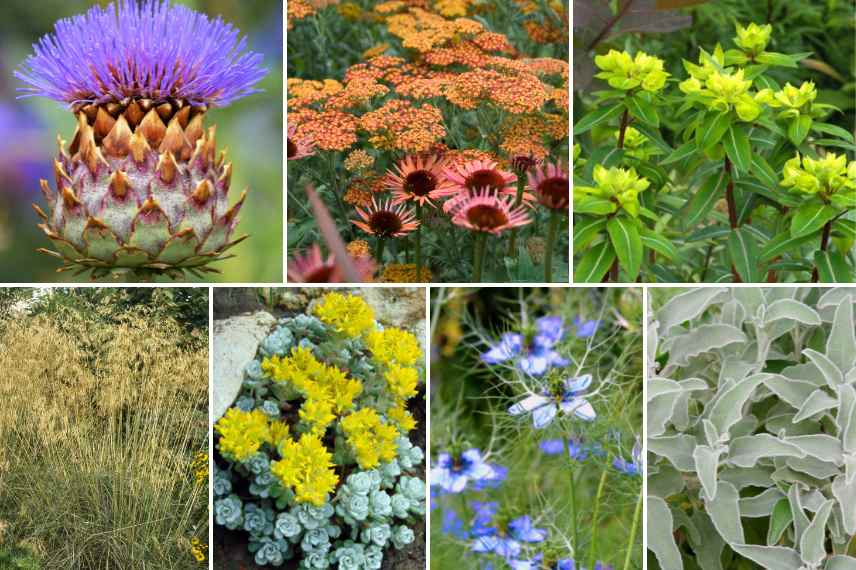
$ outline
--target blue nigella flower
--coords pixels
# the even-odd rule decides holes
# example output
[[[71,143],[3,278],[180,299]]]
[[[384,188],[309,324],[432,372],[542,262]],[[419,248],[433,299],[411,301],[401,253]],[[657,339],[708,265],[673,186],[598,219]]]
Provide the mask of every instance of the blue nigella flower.
[[[469,535],[465,528],[464,522],[453,509],[448,509],[443,512],[442,527],[442,532],[461,540],[465,540],[469,538]]]
[[[598,443],[587,445],[582,443],[579,438],[568,438],[568,453],[571,458],[578,461],[584,461],[589,458],[590,453],[600,456],[606,454]],[[559,438],[555,439],[542,440],[539,445],[543,453],[550,455],[556,455],[564,453],[563,439]]]
[[[482,490],[494,488],[498,488],[505,480],[508,474],[508,468],[498,464],[489,464],[492,470],[492,474],[488,477],[481,479],[475,481],[473,486],[475,490]]]
[[[543,555],[539,553],[529,560],[508,560],[509,564],[513,570],[540,570],[544,568],[543,563]],[[569,559],[561,559],[553,566],[549,567],[554,570],[587,570],[583,566],[577,568],[573,560]],[[612,567],[599,562],[594,565],[594,570],[612,570]]]
[[[581,419],[592,422],[596,417],[596,413],[592,406],[582,395],[591,383],[592,379],[591,375],[585,375],[580,377],[570,378],[564,381],[563,392],[559,398],[553,397],[546,392],[542,395],[534,394],[525,398],[508,409],[508,413],[513,416],[532,412],[533,424],[536,429],[542,429],[551,423],[560,409],[565,414],[572,414]]]
[[[588,320],[584,321],[579,317],[574,317],[573,323],[577,329],[576,336],[578,338],[590,338],[595,334],[600,324],[600,320]]]
[[[516,360],[517,367],[524,372],[534,376],[543,375],[549,368],[567,366],[570,362],[558,354],[553,348],[564,336],[564,327],[561,316],[544,316],[535,321],[535,334],[527,345],[524,335],[517,333],[504,333],[501,337],[499,342],[491,346],[489,350],[481,354],[482,361],[488,364],[495,364],[510,360]]]
[[[632,460],[628,462],[623,457],[616,457],[613,462],[613,467],[625,474],[633,476],[639,476],[641,473],[641,447],[639,442],[637,439],[632,451]]]
[[[486,463],[478,449],[473,448],[463,452],[458,461],[454,461],[450,453],[439,454],[435,465],[431,467],[430,478],[430,486],[437,486],[443,491],[449,493],[460,493],[465,489],[470,481],[476,482],[481,480],[494,478],[496,474],[490,464]]]
[[[509,521],[506,532],[502,533],[496,526],[487,526],[483,522],[477,526],[478,521],[474,522],[472,533],[476,537],[476,531],[478,527],[478,535],[469,547],[473,552],[486,553],[494,553],[509,560],[517,558],[522,550],[522,543],[536,543],[544,541],[547,537],[547,530],[535,528],[530,517],[525,515]]]
[[[15,76],[29,86],[20,89],[27,96],[42,96],[70,104],[119,102],[128,98],[150,99],[156,102],[173,99],[200,106],[224,106],[237,99],[257,91],[255,85],[268,73],[261,65],[261,54],[245,51],[246,39],[240,37],[237,29],[220,19],[212,19],[183,5],[172,5],[166,0],[122,0],[104,7],[95,5],[85,14],[57,21],[53,33],[42,37]]]

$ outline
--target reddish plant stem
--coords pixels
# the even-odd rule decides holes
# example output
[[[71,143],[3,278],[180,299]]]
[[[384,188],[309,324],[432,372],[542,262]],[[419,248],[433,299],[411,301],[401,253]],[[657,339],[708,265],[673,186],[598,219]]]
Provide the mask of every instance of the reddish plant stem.
[[[609,280],[614,281],[612,282],[617,282],[619,277],[619,266],[618,259],[616,258],[610,268],[609,273]]]
[[[726,155],[725,159],[724,166],[728,179],[726,190],[726,199],[728,210],[729,221],[731,229],[734,230],[738,228],[738,221],[736,207],[733,192],[733,186],[732,167],[730,159]],[[732,263],[731,270],[733,278],[733,282],[738,283],[743,283],[734,265]]]
[[[619,149],[623,149],[624,147],[626,130],[629,125],[629,112],[625,107],[621,120],[619,135],[617,145]]]
[[[828,247],[831,234],[831,230],[832,224],[834,220],[831,220],[824,225],[821,240],[821,251],[826,251]],[[819,272],[817,267],[814,267],[812,274],[812,282],[817,283],[819,279]]]
[[[634,2],[634,0],[628,0],[622,5],[620,5],[618,12],[609,20],[603,28],[587,47],[587,51],[590,51],[596,47],[600,42],[606,38],[613,28],[626,13]]]

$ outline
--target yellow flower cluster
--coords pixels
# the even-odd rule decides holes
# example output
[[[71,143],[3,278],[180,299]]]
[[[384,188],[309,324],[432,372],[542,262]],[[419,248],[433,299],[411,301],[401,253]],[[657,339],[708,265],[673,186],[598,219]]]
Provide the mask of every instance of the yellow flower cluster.
[[[390,327],[383,330],[376,330],[369,333],[366,337],[365,341],[375,360],[387,365],[396,363],[406,366],[413,366],[422,356],[422,351],[416,338],[412,333],[394,327]]]
[[[237,408],[230,408],[214,427],[220,435],[219,448],[222,453],[233,458],[237,461],[244,461],[259,451],[263,443],[271,443],[271,431],[268,418],[261,410],[256,409],[251,412],[245,412]]]
[[[291,354],[283,359],[276,355],[262,362],[262,369],[276,382],[288,382],[306,399],[299,412],[300,419],[311,426],[312,432],[321,435],[336,416],[352,408],[354,398],[362,392],[363,387],[361,382],[347,377],[346,373],[331,365],[326,365],[315,358],[310,349],[299,347],[292,349]]]
[[[397,456],[397,447],[396,440],[399,434],[395,426],[383,423],[377,412],[371,408],[364,408],[343,418],[341,424],[348,443],[354,452],[357,462],[362,469],[372,469],[382,462],[392,461]]]
[[[299,441],[287,440],[282,444],[281,454],[283,459],[271,463],[271,473],[277,477],[284,486],[294,490],[296,501],[310,503],[316,506],[324,505],[328,494],[334,490],[339,479],[333,468],[332,456],[318,436],[306,433],[302,435]]]
[[[386,372],[385,377],[390,392],[396,399],[405,400],[415,396],[417,392],[418,376],[418,372],[415,368],[409,367],[404,367],[397,364],[392,364]]]
[[[374,327],[374,313],[370,306],[360,297],[348,294],[344,295],[337,293],[329,293],[322,298],[321,302],[314,307],[314,314],[323,322],[331,326],[337,331],[351,337],[357,337]]]
[[[396,405],[389,409],[386,414],[389,420],[393,422],[398,426],[399,430],[402,434],[405,434],[416,427],[416,422],[412,416],[406,408],[406,403],[403,401],[398,401]]]
[[[204,562],[206,559],[205,552],[209,547],[199,539],[195,537],[191,539],[191,554],[197,562]]]
[[[198,485],[207,485],[209,472],[208,468],[209,462],[209,455],[205,452],[198,452],[191,463],[190,470],[193,475],[195,483]]]

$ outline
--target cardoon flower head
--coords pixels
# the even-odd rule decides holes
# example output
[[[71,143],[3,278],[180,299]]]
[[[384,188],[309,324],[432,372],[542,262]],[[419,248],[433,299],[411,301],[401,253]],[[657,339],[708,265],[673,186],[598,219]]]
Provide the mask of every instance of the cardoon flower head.
[[[69,148],[59,139],[59,153],[54,163],[55,191],[41,181],[49,212],[35,207],[44,222],[41,227],[57,251],[42,250],[63,261],[63,270],[91,271],[97,278],[118,270],[144,278],[164,274],[178,278],[185,271],[195,274],[215,271],[206,265],[224,258],[226,250],[245,238],[232,239],[244,195],[230,208],[228,195],[233,167],[216,150],[214,126],[206,131],[203,118],[210,107],[221,107],[256,91],[255,85],[266,73],[259,54],[245,51],[245,41],[231,25],[166,0],[123,0],[105,7],[95,6],[84,14],[56,22],[54,32],[41,38],[14,76],[27,85],[19,89],[25,96],[44,96],[69,105],[78,125]]]
[[[565,414],[573,414],[580,419],[591,421],[597,417],[593,406],[582,396],[591,383],[592,379],[591,375],[585,375],[580,377],[569,378],[558,385],[558,389],[545,390],[540,394],[532,394],[509,408],[508,413],[513,416],[531,413],[535,429],[541,429],[549,425],[560,410]]]
[[[565,331],[561,316],[546,316],[536,319],[534,329],[527,335],[519,333],[504,333],[498,343],[491,345],[490,349],[481,355],[481,360],[488,364],[495,364],[511,360],[515,360],[519,369],[528,374],[535,376],[542,376],[549,368],[567,366],[570,362],[553,349],[564,336]]]
[[[458,457],[454,457],[449,453],[440,453],[435,464],[431,469],[430,480],[431,487],[435,486],[447,493],[459,493],[465,490],[469,483],[489,479],[495,479],[497,475],[491,465],[485,462],[479,450],[474,448],[465,451]]]

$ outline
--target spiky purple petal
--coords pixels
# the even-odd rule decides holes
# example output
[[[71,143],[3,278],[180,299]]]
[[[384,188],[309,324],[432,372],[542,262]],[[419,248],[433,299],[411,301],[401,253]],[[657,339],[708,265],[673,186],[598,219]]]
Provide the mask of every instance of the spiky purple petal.
[[[237,99],[258,91],[254,85],[268,73],[261,65],[262,55],[245,50],[246,39],[239,36],[238,30],[218,17],[214,19],[181,5],[171,5],[168,0],[123,0],[105,7],[95,6],[84,14],[56,22],[54,32],[43,36],[33,47],[35,53],[27,58],[14,75],[29,86],[18,89],[26,96],[42,96],[71,104],[117,102],[127,98],[147,98],[159,101],[171,98],[185,101],[193,105],[225,106]]]

